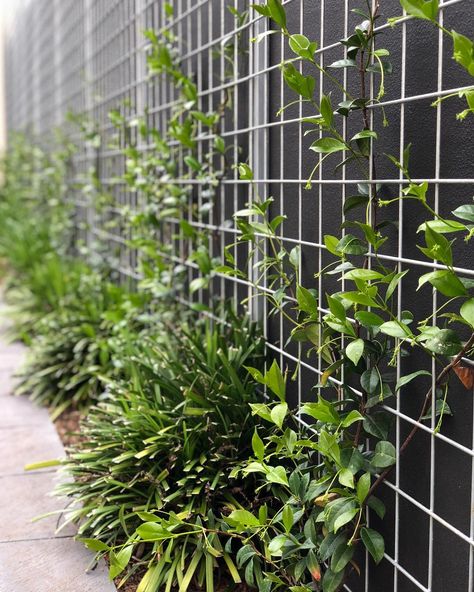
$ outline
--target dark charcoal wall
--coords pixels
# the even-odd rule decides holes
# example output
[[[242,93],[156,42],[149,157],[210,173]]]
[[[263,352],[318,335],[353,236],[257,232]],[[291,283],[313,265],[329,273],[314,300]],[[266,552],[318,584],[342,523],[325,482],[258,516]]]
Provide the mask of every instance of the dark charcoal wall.
[[[395,559],[398,552],[398,564],[424,586],[436,592],[469,591],[469,544],[434,520],[430,531],[430,478],[434,470],[434,495],[431,510],[469,537],[472,512],[471,485],[472,457],[452,445],[420,431],[413,444],[400,463],[399,485],[401,496],[386,486],[381,496],[387,507],[387,516],[383,522],[373,517],[373,523],[385,536],[388,556]],[[384,156],[384,152],[399,155],[400,133],[404,133],[404,144],[412,142],[411,173],[413,178],[436,179],[436,149],[440,149],[439,178],[472,180],[474,176],[474,140],[472,119],[462,122],[456,120],[456,113],[465,107],[461,101],[454,99],[442,103],[440,136],[436,129],[437,111],[431,105],[433,98],[424,98],[385,107],[390,127],[382,129],[380,109],[374,109],[375,125],[380,135],[380,155],[376,160],[377,178],[398,180],[398,173]],[[284,225],[284,236],[297,237],[301,227],[302,240],[319,243],[323,234],[338,234],[344,195],[340,173],[332,173],[339,158],[334,157],[323,164],[320,175],[325,181],[334,180],[333,184],[314,185],[310,191],[300,190],[297,184],[284,183],[271,185],[270,192],[275,198],[275,212],[281,208],[289,216]],[[438,81],[438,33],[430,23],[410,20],[406,23],[405,97],[436,92]],[[279,126],[273,127],[270,136],[269,179],[298,179],[298,156],[302,161],[302,177],[307,176],[316,162],[314,155],[307,149],[314,136],[303,138],[303,151],[298,155],[299,124],[285,124],[282,140]],[[344,1],[324,2],[324,40],[320,39],[321,25],[321,0],[302,3],[304,26],[302,32],[325,48],[345,36]],[[454,416],[444,419],[441,434],[471,449],[473,426],[473,396],[455,378],[450,393],[450,403]],[[421,589],[388,561],[383,561],[378,567],[370,566],[367,583],[364,575],[349,582],[352,590],[413,592]],[[403,258],[420,260],[416,231],[424,212],[408,203],[404,208],[403,222],[389,231],[391,237],[382,250],[385,254],[397,256],[398,242],[401,236]],[[385,29],[379,38],[379,46],[390,50],[394,73],[386,79],[386,102],[402,97],[402,58],[403,26]],[[429,270],[411,263],[402,267],[414,270],[403,284],[402,309],[416,310],[421,319],[433,310],[430,290],[416,292],[417,276]],[[440,182],[439,187],[439,212],[447,215],[460,204],[469,202],[473,193],[471,182],[460,183]],[[469,35],[473,33],[474,3],[462,2],[445,9],[444,25]],[[451,58],[451,43],[444,38],[442,89],[457,88],[473,83]],[[285,103],[295,97],[287,88],[281,93],[281,74],[277,71],[270,75],[270,116],[274,119],[282,97]],[[400,411],[410,417],[416,418],[425,392],[421,387],[419,391],[404,393],[400,401]],[[303,247],[304,277],[309,286],[318,267],[320,254],[318,247]],[[472,245],[461,244],[456,246],[458,266],[471,269],[473,264]],[[315,374],[303,370],[301,400],[314,397]],[[301,31],[301,13],[299,3],[295,1],[288,10],[290,32]],[[398,0],[381,1],[381,25],[387,18],[401,14]],[[415,356],[402,363],[401,373],[406,374],[426,366],[426,359]],[[281,45],[276,36],[271,36],[271,63],[281,60]],[[380,218],[398,222],[398,205],[381,210]],[[339,48],[323,51],[325,65],[342,57]],[[341,100],[340,92],[325,81],[319,91],[332,93],[333,101]],[[277,318],[270,326],[270,338],[277,342],[280,338],[279,322]],[[383,187],[383,196],[395,196],[400,188],[395,183]],[[399,427],[401,440],[410,431],[411,425],[401,419]],[[357,76],[350,72],[349,85],[357,94],[359,87]],[[285,119],[298,117],[298,109],[297,105],[285,112]],[[349,33],[361,17],[350,13],[348,28]],[[398,503],[399,543],[395,544],[396,517],[395,508]],[[358,172],[347,166],[346,179],[359,178]],[[356,194],[356,185],[345,185],[345,196]],[[331,256],[323,252],[320,257],[323,265],[331,262]],[[360,117],[356,123],[348,132],[363,128]],[[323,293],[337,286],[324,283]],[[430,538],[433,546],[432,564],[429,557]],[[434,200],[435,184],[430,187],[430,199]],[[297,385],[293,385],[293,398],[298,399]],[[297,345],[289,345],[288,351],[295,353]],[[365,3],[349,2],[351,8]],[[299,198],[303,209],[297,211]],[[434,462],[430,461],[434,445]],[[289,329],[284,327],[285,340]],[[403,492],[414,499],[405,499]]]

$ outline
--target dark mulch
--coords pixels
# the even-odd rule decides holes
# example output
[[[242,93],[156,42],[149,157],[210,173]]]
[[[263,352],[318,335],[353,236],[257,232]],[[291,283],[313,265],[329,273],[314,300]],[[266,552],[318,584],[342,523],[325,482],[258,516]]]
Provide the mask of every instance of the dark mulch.
[[[73,410],[65,410],[55,421],[55,427],[63,444],[66,448],[81,441],[81,436],[79,432],[79,426],[81,418],[82,417],[79,411]]]
[[[129,578],[123,586],[119,588],[119,586],[122,576],[117,577],[114,581],[117,588],[120,592],[136,592],[138,586],[146,571],[145,569],[140,569],[134,574]]]

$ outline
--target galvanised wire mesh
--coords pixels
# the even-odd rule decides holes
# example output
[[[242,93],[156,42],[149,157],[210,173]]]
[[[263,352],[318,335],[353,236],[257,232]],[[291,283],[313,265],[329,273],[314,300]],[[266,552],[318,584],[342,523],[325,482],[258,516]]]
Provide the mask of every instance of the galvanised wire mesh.
[[[256,44],[248,41],[268,29],[268,22],[254,14],[238,29],[228,9],[249,10],[248,0],[173,0],[174,16],[166,20],[165,3],[159,0],[35,0],[23,3],[9,32],[6,63],[9,130],[29,129],[43,137],[63,121],[68,109],[85,115],[95,122],[102,141],[99,151],[85,145],[76,157],[75,170],[80,177],[95,163],[102,183],[114,195],[116,206],[95,212],[82,191],[76,197],[78,233],[93,249],[96,241],[107,244],[107,252],[122,277],[137,278],[136,258],[119,217],[123,207],[140,208],[140,198],[117,180],[124,173],[124,156],[109,143],[115,133],[107,112],[119,106],[129,119],[145,114],[149,124],[164,130],[177,93],[164,79],[150,81],[147,76],[144,30],[167,27],[177,35],[181,60],[188,74],[194,73],[202,110],[213,110],[232,93],[232,106],[221,129],[234,162],[248,159],[261,196],[274,195],[273,212],[287,215],[280,234],[287,245],[301,245],[303,279],[323,294],[332,288],[313,275],[329,261],[322,236],[335,233],[344,219],[343,204],[362,181],[347,166],[334,173],[332,165],[322,165],[310,191],[303,188],[313,164],[300,118],[305,112],[301,104],[276,115],[279,107],[293,98],[281,80],[278,64],[288,56],[276,35]],[[371,518],[387,540],[385,560],[376,568],[365,560],[363,573],[345,586],[347,590],[410,592],[416,590],[438,592],[471,592],[474,588],[474,412],[472,393],[453,388],[450,401],[454,413],[437,433],[434,417],[430,425],[423,424],[411,449],[398,463],[393,477],[385,484],[382,497],[389,511],[382,524]],[[378,117],[383,105],[390,123],[385,135],[383,150],[399,156],[408,142],[417,136],[412,155],[415,180],[428,180],[435,195],[435,207],[445,215],[472,193],[474,170],[474,136],[468,123],[455,121],[456,107],[448,102],[433,109],[433,100],[464,88],[469,81],[450,65],[451,57],[443,36],[427,24],[406,18],[392,31],[383,18],[378,25],[397,68],[387,80],[386,100],[372,107],[371,117]],[[357,21],[351,10],[357,3],[349,0],[286,0],[290,29],[319,40],[318,59],[327,64],[340,57],[336,41],[349,35]],[[298,344],[287,344],[290,329],[281,315],[270,318],[265,304],[244,280],[216,275],[212,287],[214,295],[239,301],[248,295],[253,314],[262,320],[269,352],[278,357],[282,365],[294,368],[301,353]],[[213,255],[219,255],[237,236],[230,216],[248,200],[248,190],[234,171],[222,181],[210,214],[189,218],[194,227],[211,231]],[[405,213],[402,201],[389,214],[398,223],[391,236],[393,248],[380,256],[399,270],[437,268],[419,257],[414,238],[419,221]],[[394,440],[398,446],[415,422],[417,403],[416,396],[400,397],[388,408],[394,417]],[[300,402],[314,397],[313,388],[321,372],[321,359],[303,357],[297,379],[292,385],[294,401]],[[470,0],[446,0],[441,6],[442,25],[462,31],[474,22],[474,3]],[[398,314],[413,306],[425,314],[435,309],[435,298],[420,298],[407,278],[398,294]],[[382,163],[377,180],[392,197],[402,189],[402,177]],[[186,255],[186,245],[182,239],[173,243],[173,260],[189,267],[189,280],[197,275]],[[396,0],[381,1],[383,17],[399,16],[401,8]],[[472,254],[466,246],[460,270],[466,277],[473,277]],[[237,39],[230,76],[222,46]],[[194,180],[192,199],[202,203],[206,198],[204,185]],[[399,360],[397,376],[417,369],[416,363]],[[316,93],[329,92],[322,76]],[[140,150],[150,150],[148,146],[136,137]],[[169,219],[171,230],[178,221]]]

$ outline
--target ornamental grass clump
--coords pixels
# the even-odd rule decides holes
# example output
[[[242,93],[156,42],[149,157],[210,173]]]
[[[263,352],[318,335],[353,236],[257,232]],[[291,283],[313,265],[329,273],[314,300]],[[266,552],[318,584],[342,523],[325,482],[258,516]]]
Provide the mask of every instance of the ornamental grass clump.
[[[74,480],[59,486],[58,494],[72,497],[75,503],[66,510],[67,522],[79,522],[79,535],[90,548],[109,557],[111,577],[117,577],[134,559],[122,579],[127,579],[139,566],[146,570],[139,591],[170,589],[178,585],[183,591],[193,584],[204,585],[210,591],[218,581],[241,581],[227,548],[226,525],[222,518],[233,510],[251,505],[254,496],[253,479],[235,481],[229,476],[237,463],[249,456],[256,421],[248,404],[259,399],[257,384],[248,373],[245,366],[262,367],[262,339],[253,324],[227,313],[224,323],[191,320],[183,326],[165,328],[154,337],[139,341],[128,363],[129,379],[110,381],[102,402],[91,409],[82,426],[84,442],[72,449],[64,467]]]
[[[145,299],[142,295],[132,294],[104,280],[83,265],[76,265],[79,276],[72,274],[75,291],[69,286],[61,304],[36,323],[36,335],[32,342],[27,361],[21,372],[21,381],[15,394],[27,394],[34,401],[51,409],[52,417],[56,418],[67,409],[83,410],[96,401],[103,389],[102,382],[105,378],[119,374],[121,370],[116,353],[126,348],[133,335],[142,327],[138,316]]]

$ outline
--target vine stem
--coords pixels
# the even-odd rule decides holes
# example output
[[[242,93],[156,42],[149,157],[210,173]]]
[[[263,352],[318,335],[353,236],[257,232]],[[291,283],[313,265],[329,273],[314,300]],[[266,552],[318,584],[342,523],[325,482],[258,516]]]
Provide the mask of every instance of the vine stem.
[[[422,405],[417,422],[412,429],[400,447],[398,456],[400,457],[406,450],[420,428],[420,423],[423,417],[426,413],[433,393],[433,384],[427,392]],[[474,333],[473,333],[462,349],[441,371],[436,378],[434,387],[438,386],[441,382],[460,361],[464,356],[474,345]],[[394,464],[381,473],[369,490],[363,505],[366,505],[367,501],[374,492],[387,478],[396,465]]]

